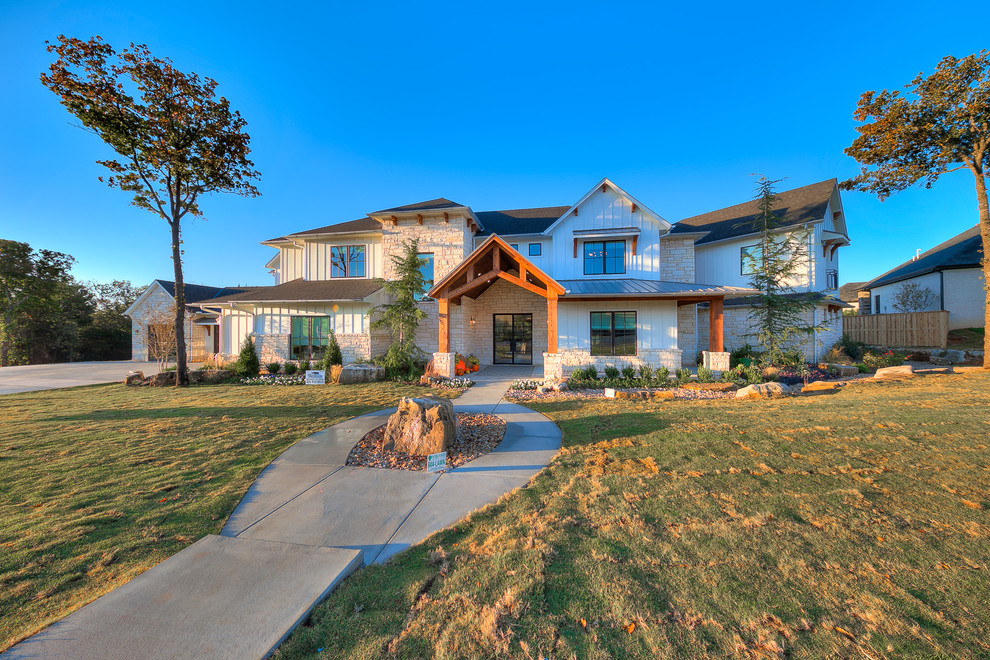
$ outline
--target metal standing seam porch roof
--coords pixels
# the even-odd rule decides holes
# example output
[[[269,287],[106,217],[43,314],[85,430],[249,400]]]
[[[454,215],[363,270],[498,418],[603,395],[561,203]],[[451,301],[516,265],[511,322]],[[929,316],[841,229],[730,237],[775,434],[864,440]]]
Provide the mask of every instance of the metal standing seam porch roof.
[[[757,293],[755,289],[740,287],[633,279],[613,279],[591,280],[578,279],[580,280],[558,280],[559,284],[565,288],[565,295],[561,297],[564,302],[567,297],[589,296],[614,297],[646,296],[667,297],[675,298],[683,295],[697,296],[722,296],[727,297],[748,296]]]

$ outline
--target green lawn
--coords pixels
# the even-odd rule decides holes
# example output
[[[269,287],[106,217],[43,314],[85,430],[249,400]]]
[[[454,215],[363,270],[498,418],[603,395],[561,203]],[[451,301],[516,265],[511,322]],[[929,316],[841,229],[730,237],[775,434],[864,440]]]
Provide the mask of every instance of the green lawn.
[[[564,451],[533,483],[381,566],[366,568],[348,579],[279,650],[279,657],[366,657],[642,657],[990,657],[990,394],[990,372],[973,371],[963,375],[923,377],[908,382],[854,385],[835,395],[768,401],[661,402],[573,401],[537,405],[564,429]]]
[[[398,397],[424,391],[410,386],[383,383],[340,387],[265,387],[207,386],[188,388],[128,388],[112,385],[0,396],[0,651],[116,587],[207,534],[217,533],[259,471],[293,442],[344,419],[395,404]]]

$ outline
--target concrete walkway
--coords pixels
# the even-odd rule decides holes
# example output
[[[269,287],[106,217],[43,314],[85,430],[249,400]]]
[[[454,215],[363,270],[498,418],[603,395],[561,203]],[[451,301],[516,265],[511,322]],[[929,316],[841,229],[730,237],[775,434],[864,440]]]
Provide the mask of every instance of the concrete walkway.
[[[114,382],[122,382],[129,371],[143,371],[147,377],[158,372],[157,362],[107,361],[105,362],[82,362],[0,367],[0,394],[4,394],[53,389]]]
[[[507,421],[506,435],[496,450],[447,473],[431,473],[344,466],[349,450],[367,432],[385,422],[392,409],[354,418],[317,433],[293,445],[263,471],[224,526],[220,536],[208,536],[126,584],[2,654],[3,659],[49,657],[96,658],[175,658],[196,656],[218,658],[260,658],[269,655],[339,582],[363,564],[380,563],[527,482],[554,458],[561,445],[561,432],[546,416],[502,399],[509,384],[503,372],[477,373],[477,384],[455,401],[456,412],[495,413]]]

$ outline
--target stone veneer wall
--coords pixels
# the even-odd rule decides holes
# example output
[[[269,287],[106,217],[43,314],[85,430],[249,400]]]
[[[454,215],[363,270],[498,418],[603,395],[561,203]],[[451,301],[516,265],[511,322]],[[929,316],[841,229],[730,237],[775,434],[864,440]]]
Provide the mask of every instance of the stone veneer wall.
[[[730,352],[748,343],[756,347],[755,337],[751,336],[751,323],[748,317],[751,308],[747,306],[724,307],[723,314],[723,337],[725,350]],[[824,354],[840,339],[842,332],[842,313],[827,313],[825,306],[818,306],[817,311],[818,325],[826,328],[817,332],[818,354],[819,361],[824,359]],[[699,307],[697,316],[698,324],[699,348],[707,350],[709,337],[708,309]],[[809,337],[801,341],[790,342],[792,346],[798,347],[809,361],[815,359],[815,340]],[[813,324],[814,312],[808,311],[802,317],[804,323]]]
[[[694,244],[695,238],[683,238],[674,236],[660,238],[660,267],[659,278],[661,281],[695,283],[695,251]]]
[[[452,349],[457,352],[478,357],[481,364],[488,365],[493,363],[494,355],[493,329],[494,323],[494,314],[531,313],[533,322],[533,342],[532,351],[534,364],[542,364],[543,354],[548,349],[547,332],[547,304],[545,298],[506,281],[500,279],[476,299],[462,298],[462,305],[451,305],[451,327]],[[472,317],[475,323],[471,325]]]
[[[650,349],[640,350],[637,356],[592,356],[589,351],[573,349],[568,349],[560,352],[564,375],[568,375],[577,369],[594,365],[600,375],[606,366],[614,366],[620,369],[627,366],[639,367],[644,364],[648,364],[654,367],[665,366],[672,372],[682,367],[682,351],[678,349]]]
[[[682,352],[682,367],[693,367],[697,365],[696,352],[702,348],[707,349],[707,344],[703,347],[697,345],[697,305],[684,305],[677,308],[677,343]]]

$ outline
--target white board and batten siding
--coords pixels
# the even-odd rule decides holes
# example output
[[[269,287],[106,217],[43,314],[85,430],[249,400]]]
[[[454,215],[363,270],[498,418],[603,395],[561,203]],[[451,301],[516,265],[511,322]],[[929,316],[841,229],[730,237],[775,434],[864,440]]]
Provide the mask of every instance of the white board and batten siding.
[[[357,334],[370,332],[369,314],[373,305],[362,302],[341,302],[337,303],[287,304],[277,306],[256,305],[252,308],[254,313],[240,310],[224,310],[224,317],[221,352],[228,354],[238,353],[246,336],[250,334],[291,334],[291,319],[295,316],[325,316],[330,318],[331,328],[338,334]]]
[[[558,345],[560,350],[575,350],[586,351],[590,350],[590,312],[631,311],[637,312],[637,350],[678,348],[677,327],[677,305],[675,301],[603,301],[585,302],[561,302],[558,307]]]
[[[305,269],[303,275],[307,281],[331,280],[331,248],[335,246],[362,245],[366,246],[365,255],[365,278],[383,277],[382,246],[380,236],[367,235],[358,237],[342,237],[338,239],[323,241],[313,241],[305,243]]]
[[[555,227],[550,234],[552,241],[549,246],[544,246],[544,258],[549,257],[544,263],[548,265],[547,269],[555,279],[614,279],[618,277],[645,279],[656,279],[660,270],[660,255],[659,236],[667,230],[639,210],[633,211],[630,202],[609,187],[604,193],[600,187],[577,208],[577,216],[572,212]],[[626,240],[626,272],[621,274],[584,275],[584,257],[582,244],[587,241],[613,240]],[[639,228],[636,256],[631,255],[631,239],[627,236],[617,236],[613,239],[591,238],[579,238],[577,257],[574,256],[574,231],[607,230],[626,227]]]
[[[279,263],[276,272],[276,285],[288,282],[303,277],[304,252],[302,248],[294,247],[288,248],[282,246],[279,250]]]
[[[710,244],[697,245],[695,249],[696,281],[703,284],[717,284],[726,286],[749,287],[749,275],[742,274],[741,248],[759,245],[760,240],[758,234],[744,237],[726,240]],[[797,276],[789,284],[798,292],[813,290],[808,288],[809,270],[807,263],[798,270]],[[821,248],[811,244],[811,238],[807,244],[810,256],[821,261]],[[824,268],[822,268],[821,282],[824,282]]]

